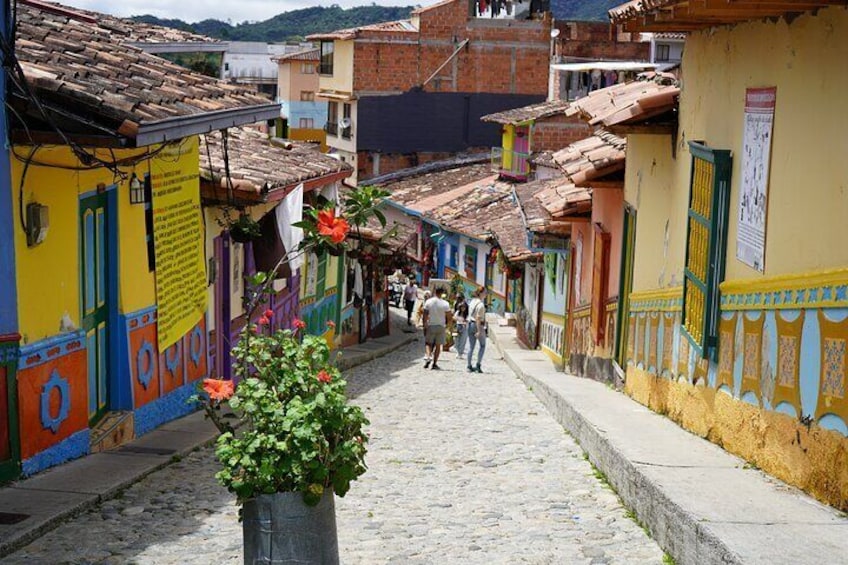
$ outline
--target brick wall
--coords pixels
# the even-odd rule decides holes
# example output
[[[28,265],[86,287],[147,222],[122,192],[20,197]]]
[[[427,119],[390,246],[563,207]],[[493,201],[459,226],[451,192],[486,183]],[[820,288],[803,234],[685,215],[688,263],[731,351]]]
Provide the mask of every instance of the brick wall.
[[[646,61],[650,59],[650,43],[639,41],[640,34],[620,32],[608,23],[600,22],[573,22],[564,21],[556,23],[556,27],[561,32],[556,44],[556,54],[564,58],[575,58],[597,60],[629,60]]]
[[[592,133],[592,128],[583,120],[576,116],[554,116],[536,122],[532,134],[532,148],[533,152],[542,151],[556,151],[564,148],[572,143],[589,137]]]
[[[354,62],[354,91],[359,92],[402,92],[422,84],[449,58],[461,42],[468,38],[470,43],[425,86],[425,90],[437,92],[478,92],[528,94],[545,94],[547,90],[551,21],[550,14],[538,20],[469,19],[467,0],[452,0],[418,11],[419,33],[360,32],[355,43]]]

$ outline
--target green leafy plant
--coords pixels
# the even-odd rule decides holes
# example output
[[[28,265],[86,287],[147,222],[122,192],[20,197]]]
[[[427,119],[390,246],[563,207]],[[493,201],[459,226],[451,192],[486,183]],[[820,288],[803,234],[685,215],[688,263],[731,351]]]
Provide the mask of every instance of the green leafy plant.
[[[317,504],[328,487],[339,496],[345,496],[352,482],[366,470],[364,459],[367,441],[363,428],[368,422],[360,408],[348,404],[345,390],[346,384],[339,372],[329,361],[330,350],[324,338],[309,335],[299,336],[303,324],[297,324],[294,330],[267,331],[261,323],[245,329],[237,346],[233,349],[236,376],[242,380],[229,400],[229,405],[243,425],[238,429],[226,429],[218,439],[216,453],[223,466],[215,477],[237,496],[239,503],[261,494],[284,492],[301,492],[307,504]]]
[[[260,224],[250,216],[249,212],[245,211],[239,212],[237,217],[233,218],[231,209],[226,207],[222,209],[222,217],[218,220],[218,224],[222,227],[228,230],[232,239],[237,242],[243,243],[257,239],[262,236]]]
[[[307,504],[316,505],[328,489],[343,497],[353,481],[364,472],[367,437],[363,429],[369,423],[361,409],[347,402],[345,381],[330,359],[330,349],[323,337],[304,335],[306,323],[295,319],[293,328],[272,330],[274,312],[269,309],[258,315],[272,290],[273,277],[258,272],[247,281],[245,306],[247,323],[232,350],[236,387],[232,381],[209,378],[202,382],[198,394],[190,400],[198,402],[221,433],[216,443],[216,453],[223,467],[215,477],[236,496],[239,504],[259,495],[299,491]],[[305,230],[302,245],[281,259],[275,270],[296,255],[308,252],[345,251],[351,224],[357,229],[374,216],[385,226],[385,220],[376,208],[386,193],[377,189],[356,189],[349,192],[343,213],[338,213],[333,202],[321,209],[310,209],[298,225]]]

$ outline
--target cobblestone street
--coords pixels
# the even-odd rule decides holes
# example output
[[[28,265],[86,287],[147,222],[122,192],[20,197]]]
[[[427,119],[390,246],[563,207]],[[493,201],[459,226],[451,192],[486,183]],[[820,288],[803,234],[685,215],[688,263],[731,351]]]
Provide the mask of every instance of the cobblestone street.
[[[549,415],[535,397],[498,357],[496,348],[490,341],[481,374],[465,373],[465,364],[449,352],[440,363],[442,371],[423,370],[421,342],[416,342],[390,355],[348,371],[349,390],[371,419],[368,470],[344,499],[336,499],[340,552],[344,563],[589,563],[662,564],[663,552],[626,513],[616,496],[593,471],[579,447]],[[118,498],[59,527],[3,561],[12,564],[103,563],[241,563],[241,530],[231,496],[213,480],[217,465],[211,448],[204,449],[144,479]]]

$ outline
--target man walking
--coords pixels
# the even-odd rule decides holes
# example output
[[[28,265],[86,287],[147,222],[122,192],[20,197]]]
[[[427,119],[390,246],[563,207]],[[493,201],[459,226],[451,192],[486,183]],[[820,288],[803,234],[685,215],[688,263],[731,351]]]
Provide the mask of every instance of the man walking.
[[[407,324],[412,326],[412,315],[414,308],[414,306],[418,296],[418,289],[412,278],[408,278],[408,284],[404,289],[403,296],[405,309],[407,313]]]
[[[447,325],[452,316],[451,306],[444,298],[446,291],[440,287],[433,296],[424,303],[423,310],[423,325],[424,329],[426,358],[424,367],[429,369],[432,355],[432,370],[439,370],[438,361],[442,346],[445,342]]]

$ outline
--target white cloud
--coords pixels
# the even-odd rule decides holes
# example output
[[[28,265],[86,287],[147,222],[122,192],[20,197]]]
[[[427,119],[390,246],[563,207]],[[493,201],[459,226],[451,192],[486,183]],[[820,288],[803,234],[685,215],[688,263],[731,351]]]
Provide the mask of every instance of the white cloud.
[[[149,14],[162,18],[176,18],[192,23],[211,18],[238,23],[245,21],[263,21],[283,12],[319,5],[329,6],[334,2],[344,8],[360,5],[371,5],[371,1],[343,0],[324,1],[314,0],[244,0],[232,1],[210,0],[125,0],[118,2],[112,0],[59,0],[66,5],[111,14],[122,17]],[[373,0],[375,4],[387,6],[429,4],[437,0],[412,0],[408,2],[401,0]]]

